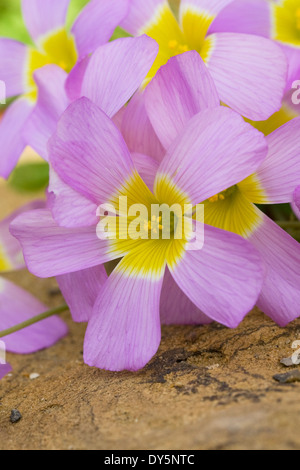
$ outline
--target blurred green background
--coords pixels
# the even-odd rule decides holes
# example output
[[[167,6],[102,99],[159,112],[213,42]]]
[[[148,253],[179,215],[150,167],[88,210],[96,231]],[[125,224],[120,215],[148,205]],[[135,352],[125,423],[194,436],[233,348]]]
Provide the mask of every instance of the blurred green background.
[[[23,42],[30,43],[31,41],[30,37],[27,31],[22,18],[21,11],[21,0],[0,0],[0,36],[8,37],[16,39]],[[68,26],[70,27],[75,18],[79,12],[88,2],[88,0],[71,0],[68,15]]]

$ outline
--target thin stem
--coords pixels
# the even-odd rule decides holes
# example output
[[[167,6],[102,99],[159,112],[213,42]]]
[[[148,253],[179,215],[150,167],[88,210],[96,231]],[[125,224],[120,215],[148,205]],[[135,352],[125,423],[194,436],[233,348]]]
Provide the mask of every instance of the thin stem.
[[[19,331],[30,326],[50,317],[68,310],[69,308],[66,304],[61,306],[54,309],[52,309],[43,313],[15,326],[6,330],[0,331],[0,338],[2,338],[11,334]]]
[[[278,221],[277,224],[281,227],[285,229],[300,229],[300,221]]]

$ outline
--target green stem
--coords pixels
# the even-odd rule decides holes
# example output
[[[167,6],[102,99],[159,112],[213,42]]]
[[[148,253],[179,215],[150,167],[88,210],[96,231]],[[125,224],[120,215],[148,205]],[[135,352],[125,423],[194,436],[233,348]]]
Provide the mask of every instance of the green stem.
[[[285,229],[300,229],[300,221],[278,221],[277,224],[281,227]]]
[[[15,326],[6,330],[2,331],[0,331],[0,338],[2,338],[11,334],[19,331],[30,326],[50,317],[68,310],[69,308],[66,304],[61,306],[54,309],[52,309],[43,313]]]

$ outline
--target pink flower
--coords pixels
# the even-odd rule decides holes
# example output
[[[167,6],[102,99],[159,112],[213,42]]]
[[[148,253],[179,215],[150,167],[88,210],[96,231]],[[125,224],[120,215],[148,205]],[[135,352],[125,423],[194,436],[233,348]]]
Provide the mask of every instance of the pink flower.
[[[265,264],[266,274],[262,291],[257,305],[282,327],[300,315],[300,284],[299,280],[300,244],[291,237],[257,208],[255,204],[271,204],[292,203],[293,193],[300,181],[300,146],[299,142],[300,118],[295,118],[266,137],[268,152],[256,171],[246,179],[242,178],[234,187],[228,184],[225,190],[205,202],[205,222],[216,227],[240,234],[250,241],[258,249]],[[179,57],[171,59],[167,65],[161,69],[146,90],[146,108],[152,125],[166,150],[171,147],[191,121],[202,108],[204,96],[201,90],[203,80],[199,79],[200,59],[195,52],[189,52]]]
[[[230,0],[181,0],[178,20],[173,14],[167,0],[130,0],[130,7],[129,12],[122,23],[122,27],[135,36],[144,33],[156,40],[160,47],[158,56],[147,78],[146,84],[152,79],[161,66],[165,64],[171,57],[190,50],[196,50],[200,55],[209,69],[216,86],[221,101],[242,115],[255,121],[265,120],[280,109],[282,99],[286,85],[287,65],[285,55],[275,43],[265,38],[231,31],[229,20],[227,29],[225,23],[222,32],[212,29],[225,7],[230,4]]]
[[[0,276],[0,331],[8,329],[48,310],[48,308],[26,291],[4,278]],[[67,334],[68,330],[64,322],[59,317],[52,317],[32,326],[3,338],[7,351],[18,354],[28,354],[51,346]],[[25,211],[32,210],[37,208],[44,207],[44,203],[32,203],[0,222],[0,272],[7,272],[25,268],[25,264],[20,246],[16,239],[9,232],[9,224],[13,221],[15,217]]]
[[[211,32],[216,34],[227,32],[249,34],[260,36],[274,40],[279,45],[286,56],[288,61],[288,72],[285,93],[281,109],[265,122],[255,124],[257,128],[266,134],[269,134],[290,120],[300,115],[300,111],[299,94],[293,86],[296,81],[300,80],[300,35],[299,22],[300,8],[298,0],[235,0],[226,7],[222,11],[211,26]]]
[[[21,243],[27,265],[31,272],[40,277],[62,276],[59,280],[75,320],[89,320],[84,349],[84,357],[87,364],[111,370],[137,370],[143,367],[157,351],[161,338],[160,313],[174,302],[174,315],[184,315],[182,323],[201,323],[216,320],[230,327],[236,327],[255,304],[260,292],[263,280],[260,258],[250,243],[237,235],[209,226],[204,226],[205,240],[202,250],[190,251],[189,241],[185,239],[155,240],[123,240],[118,231],[114,240],[105,240],[97,238],[96,229],[99,220],[96,216],[97,207],[101,204],[118,200],[118,196],[127,196],[128,204],[141,203],[148,207],[155,201],[164,202],[190,203],[194,206],[253,174],[265,159],[267,148],[264,137],[233,111],[219,106],[219,100],[213,83],[201,61],[197,71],[202,79],[198,94],[201,98],[201,110],[187,125],[170,147],[160,165],[147,156],[131,156],[122,136],[111,120],[86,97],[70,105],[59,121],[57,129],[49,144],[50,162],[57,174],[52,194],[60,203],[59,224],[54,220],[50,210],[37,210],[18,217],[11,225],[11,232]],[[112,260],[120,260],[110,276],[106,276],[103,265]],[[137,171],[135,161],[140,161],[148,187]],[[202,229],[203,223],[195,222],[197,233]],[[154,222],[148,219],[144,221],[150,228]],[[122,210],[117,218],[121,224],[123,220]]]
[[[1,155],[0,162],[0,176],[7,178],[15,166],[23,150],[28,143],[27,136],[23,134],[25,127],[30,121],[30,115],[35,106],[37,97],[37,87],[34,72],[48,64],[53,64],[60,68],[61,77],[64,71],[64,78],[75,67],[81,67],[82,60],[100,45],[108,42],[115,28],[127,13],[128,5],[128,0],[91,0],[77,18],[69,33],[65,26],[67,12],[70,0],[22,0],[23,18],[34,42],[34,46],[28,46],[16,41],[4,38],[0,38],[0,80],[5,83],[7,98],[19,96],[6,112],[0,126]],[[50,75],[48,85],[57,78]],[[58,94],[57,99],[61,99]]]

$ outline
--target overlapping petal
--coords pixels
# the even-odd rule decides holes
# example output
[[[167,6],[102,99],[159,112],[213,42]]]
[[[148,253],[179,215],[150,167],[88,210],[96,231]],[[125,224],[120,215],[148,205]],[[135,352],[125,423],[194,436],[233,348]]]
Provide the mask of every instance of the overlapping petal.
[[[143,93],[137,92],[129,102],[122,115],[120,127],[121,132],[128,147],[131,152],[144,154],[153,158],[156,162],[161,162],[165,154],[165,151],[150,121],[145,105],[145,94]]]
[[[98,205],[109,201],[116,192],[132,174],[133,164],[130,154],[119,131],[108,117],[94,104],[85,97],[71,104],[59,121],[56,132],[49,142],[49,148],[50,161],[60,178],[74,189]]]
[[[22,253],[21,247],[17,240],[11,235],[9,231],[9,227],[11,223],[18,215],[31,210],[40,209],[45,207],[45,203],[42,201],[33,201],[33,202],[25,206],[14,212],[9,216],[0,222],[0,271],[8,271],[21,269],[25,267],[24,259]]]
[[[39,90],[37,103],[29,119],[24,128],[23,133],[24,138],[37,153],[46,160],[48,160],[47,143],[51,136],[55,131],[57,122],[62,114],[70,103],[65,90],[65,85],[67,74],[60,67],[53,65],[48,65],[36,71],[34,77]]]
[[[22,0],[22,12],[25,23],[34,41],[38,41],[50,32],[60,29],[65,25],[67,12],[70,0]]]
[[[286,86],[287,68],[287,61],[285,55],[277,44],[268,39],[252,35],[232,33],[217,33],[209,36],[207,40],[211,42],[213,46],[206,62],[216,86],[220,99],[227,105],[246,117],[255,121],[268,119],[272,114],[279,110]]]
[[[114,254],[110,253],[106,241],[97,239],[96,227],[78,228],[74,229],[70,228],[60,227],[55,223],[49,210],[36,210],[18,216],[12,223],[10,227],[11,232],[19,241],[22,247],[27,267],[34,274],[39,277],[45,278],[74,272],[90,268],[106,262],[114,258]]]
[[[199,55],[195,50],[181,55],[171,58],[168,63],[159,70],[155,77],[148,86],[145,93],[146,96],[145,101],[147,111],[151,122],[157,134],[165,149],[169,147],[190,119],[196,114],[206,109],[213,108],[220,105],[220,101],[217,94],[216,88],[207,68]]]
[[[0,140],[1,144],[0,167],[0,177],[7,178],[18,162],[19,158],[26,146],[25,140],[23,136],[23,131],[26,123],[33,109],[33,104],[25,98],[19,98],[7,109],[0,123]]]
[[[128,38],[120,39],[97,49],[91,58],[86,68],[81,88],[81,96],[87,97],[101,108],[108,116],[112,117],[132,96],[142,83],[153,63],[158,52],[158,47],[155,41],[144,35],[138,38]],[[74,75],[73,80],[79,79]]]
[[[264,136],[243,120],[239,115],[224,107],[220,107],[200,113],[190,120],[184,130],[173,143],[169,149],[159,169],[156,184],[165,179],[171,181],[170,188],[175,184],[188,195],[189,199],[193,204],[197,204],[240,182],[248,174],[252,174],[252,169],[259,167],[267,153],[267,147]]]
[[[168,268],[165,273],[164,281],[162,289],[160,304],[160,315],[162,324],[169,325],[179,324],[180,325],[199,325],[211,323],[213,320],[209,318],[203,313],[197,307],[184,293],[178,286],[171,275]]]
[[[257,248],[267,269],[265,278],[261,294],[258,303],[259,308],[281,326],[285,326],[300,315],[300,291],[299,276],[300,254],[300,247],[299,243],[284,231],[275,223],[270,219],[261,213],[263,221],[259,227],[250,238],[251,243]]]
[[[116,27],[118,26],[128,13],[129,1],[127,0],[92,0],[85,7],[77,18],[71,30],[75,37],[78,52],[80,59],[91,53],[101,45],[109,41]]]
[[[182,260],[176,265],[169,268],[173,277],[177,284],[191,301],[206,315],[210,318],[232,328],[237,327],[246,315],[255,305],[261,290],[263,279],[263,271],[259,254],[247,241],[235,234],[208,226],[204,226],[204,244],[201,250],[186,251]],[[197,223],[197,230],[202,230],[201,224]]]
[[[88,322],[92,316],[94,305],[98,297],[102,287],[107,279],[107,275],[104,266],[96,266],[96,267],[85,270],[67,274],[57,277],[57,281],[61,291],[70,309],[72,317],[75,322]]]
[[[50,208],[54,219],[59,226],[71,228],[82,227],[95,226],[99,220],[96,216],[97,209],[97,205],[92,202],[73,189],[68,185],[62,181],[50,165],[50,178],[48,190],[48,208]]]
[[[21,43],[11,39],[1,38],[0,41],[0,79],[5,85],[5,97],[8,98],[20,95],[26,91],[25,71],[28,51],[28,47]],[[3,89],[0,97],[3,98]]]
[[[256,173],[251,179],[242,183],[243,191],[252,202],[260,204],[275,204],[292,202],[292,195],[294,190],[300,182],[300,149],[299,144],[300,118],[295,118],[275,131],[266,138],[269,150],[266,158]]]

